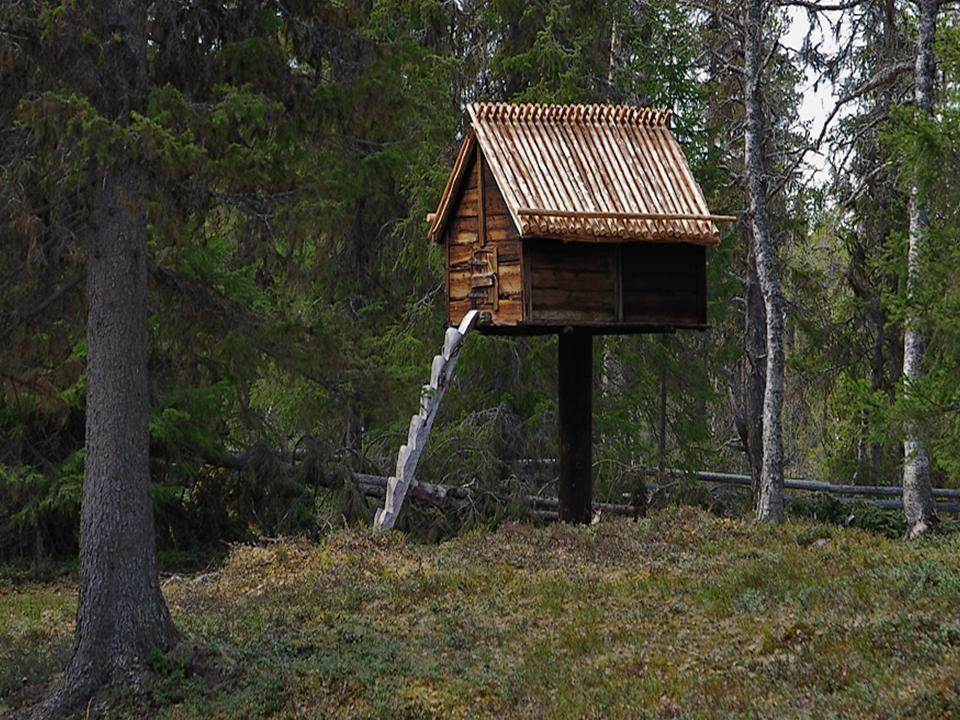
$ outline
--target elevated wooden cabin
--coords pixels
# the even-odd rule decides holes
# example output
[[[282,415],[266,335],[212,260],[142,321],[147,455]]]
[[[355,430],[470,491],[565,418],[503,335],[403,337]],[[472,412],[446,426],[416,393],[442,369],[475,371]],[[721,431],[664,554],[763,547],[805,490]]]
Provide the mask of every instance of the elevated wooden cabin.
[[[479,327],[484,332],[504,334],[549,333],[572,327],[594,333],[646,332],[706,326],[706,281],[705,248],[720,242],[715,220],[727,219],[712,214],[678,144],[668,128],[670,112],[624,106],[479,103],[468,106],[471,121],[437,211],[429,217],[431,238],[446,247],[447,324],[456,325],[471,308],[485,311]]]

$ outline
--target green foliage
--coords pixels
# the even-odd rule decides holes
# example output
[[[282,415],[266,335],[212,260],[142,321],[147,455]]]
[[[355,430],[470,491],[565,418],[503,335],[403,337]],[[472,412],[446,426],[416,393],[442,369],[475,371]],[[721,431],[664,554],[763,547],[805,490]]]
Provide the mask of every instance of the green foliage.
[[[17,3],[0,11],[3,28],[32,39],[21,44],[0,33],[0,58],[11,84],[0,103],[0,204],[10,211],[0,230],[6,251],[0,259],[0,358],[8,369],[0,382],[0,557],[71,553],[75,548],[82,466],[85,340],[83,283],[92,170],[121,158],[142,167],[146,186],[129,198],[146,214],[151,258],[150,389],[151,470],[161,548],[171,551],[259,534],[314,533],[370,512],[350,489],[353,471],[389,474],[443,332],[443,252],[427,242],[423,217],[435,207],[464,128],[463,104],[476,100],[633,103],[673,108],[673,127],[714,211],[738,212],[742,202],[739,85],[719,59],[733,39],[720,16],[709,18],[678,3],[379,0],[370,3],[158,5],[152,9],[148,97],[125,117],[107,117],[86,69],[99,60],[103,41],[80,5]],[[944,111],[931,120],[895,108],[877,130],[856,113],[843,130],[865,135],[856,180],[884,163],[882,193],[846,207],[825,190],[806,188],[791,165],[802,139],[795,117],[803,59],[780,48],[767,65],[771,176],[783,183],[771,202],[789,296],[788,448],[796,473],[886,483],[895,481],[902,421],[924,417],[940,483],[960,476],[958,392],[960,333],[956,235],[957,153],[956,83],[944,83]],[[671,467],[747,469],[733,432],[729,397],[746,368],[742,350],[746,233],[737,228],[709,253],[709,331],[669,337],[609,337],[595,342],[597,499],[617,501],[634,492],[645,469],[659,464],[660,387],[666,388],[665,464]],[[520,491],[550,488],[553,471],[527,472],[519,460],[556,457],[556,344],[552,338],[470,338],[418,473],[423,480]],[[906,186],[917,176],[934,208],[924,286],[909,299],[903,291]],[[896,348],[906,309],[917,310],[930,335],[929,374],[906,402],[899,387]],[[936,48],[945,77],[957,77],[956,26],[946,21]],[[872,77],[871,44],[843,60]],[[782,30],[787,19],[777,14],[770,27]]]
[[[872,388],[869,380],[850,376],[844,372],[836,381],[836,385],[828,401],[827,409],[829,413],[828,436],[833,438],[833,442],[827,445],[823,464],[825,476],[829,479],[842,482],[850,478],[856,478],[860,469],[858,465],[858,455],[865,446],[891,443],[897,436],[891,416],[892,410],[889,404],[889,398],[882,390]]]
[[[7,548],[21,545],[32,546],[36,558],[42,560],[46,542],[52,544],[51,550],[60,550],[75,543],[75,521],[79,514],[83,476],[83,449],[73,452],[52,474],[44,474],[29,466],[0,466],[0,507],[4,508],[0,513],[0,538],[6,538]]]
[[[936,53],[942,81],[937,83],[938,105],[932,118],[896,98],[912,96],[912,76],[875,89],[862,98],[856,112],[838,122],[837,144],[850,143],[850,159],[836,174],[825,205],[815,210],[818,223],[789,257],[798,330],[791,365],[803,378],[804,427],[815,429],[799,454],[808,457],[812,471],[843,482],[899,484],[904,424],[913,419],[930,447],[935,485],[955,486],[958,478],[957,443],[958,357],[957,234],[955,211],[960,193],[956,180],[960,166],[956,84],[959,68],[952,42],[956,37],[956,21],[945,14],[938,30]],[[856,87],[891,62],[890,52],[903,61],[912,61],[915,15],[903,9],[897,19],[905,34],[886,37],[889,28],[870,15],[862,31],[867,42],[843,61],[850,75],[846,87]],[[916,183],[919,200],[928,206],[930,226],[920,243],[919,281],[910,293],[906,292],[906,269],[909,195]],[[926,336],[925,375],[905,394],[901,376],[903,329],[908,319]]]
[[[152,648],[146,659],[146,664],[150,672],[147,677],[146,689],[153,701],[162,705],[172,705],[182,702],[191,692],[196,690],[188,681],[190,667],[186,660],[162,653]]]
[[[807,519],[813,521],[857,528],[893,539],[901,538],[906,530],[906,524],[901,512],[880,508],[873,504],[866,502],[844,504],[829,496],[823,495],[797,498],[787,505],[787,512],[790,517]]]
[[[462,103],[476,96],[541,102],[630,101],[675,107],[678,132],[697,166],[710,155],[702,114],[707,95],[698,78],[695,27],[673,3],[656,3],[647,11],[588,3],[482,3],[469,10],[434,1],[381,0],[366,6],[347,3],[270,12],[243,7],[226,9],[215,23],[199,11],[188,20],[158,8],[149,56],[151,81],[146,107],[114,121],[101,115],[92,88],[50,63],[10,98],[14,116],[38,167],[21,186],[37,189],[36,195],[16,198],[31,211],[47,203],[65,207],[83,196],[89,165],[124,155],[144,164],[151,181],[142,203],[148,219],[154,293],[151,321],[151,466],[161,548],[172,548],[255,532],[311,531],[318,488],[349,469],[389,473],[433,354],[442,340],[442,254],[426,242],[422,217],[436,205],[463,122]],[[547,340],[471,340],[423,463],[422,479],[489,486],[517,482],[517,459],[555,456],[555,344]],[[637,466],[654,462],[658,378],[665,367],[670,391],[669,463],[692,467],[711,454],[704,404],[716,402],[708,357],[727,360],[712,337],[664,349],[645,340],[612,343],[604,356],[617,370],[599,408],[598,493],[614,500],[636,485]],[[37,358],[76,348],[74,372],[55,381],[56,396],[79,415],[83,411],[82,312],[66,324],[72,338],[41,346],[46,316],[30,342]],[[44,37],[80,59],[97,49],[81,20],[62,9],[43,14]],[[64,259],[64,275],[83,264],[83,239],[66,223],[51,222],[43,241],[74,246],[76,255]],[[37,467],[12,447],[8,464],[43,474],[41,496],[57,496],[60,473]],[[722,313],[733,288],[720,264],[710,269],[723,289],[713,295],[712,314]],[[64,439],[49,459],[54,469],[65,463],[83,439],[80,433]],[[217,464],[252,451],[262,462],[227,472]],[[610,36],[614,15],[621,30],[619,55],[611,58]],[[305,458],[304,469],[291,476],[278,457]],[[76,511],[64,515],[66,527],[76,528]],[[311,34],[322,31],[330,42],[314,44]],[[84,217],[83,203],[70,211]]]

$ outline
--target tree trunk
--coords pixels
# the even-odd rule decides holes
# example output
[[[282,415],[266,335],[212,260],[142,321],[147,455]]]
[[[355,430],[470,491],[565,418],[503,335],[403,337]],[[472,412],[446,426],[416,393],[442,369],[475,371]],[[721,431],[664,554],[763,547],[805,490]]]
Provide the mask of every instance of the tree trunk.
[[[746,363],[744,368],[743,389],[744,424],[746,437],[745,449],[750,466],[754,501],[758,499],[763,459],[763,404],[766,382],[766,317],[763,298],[757,274],[756,256],[750,235],[748,251],[745,326],[745,349]]]
[[[667,371],[665,357],[661,366],[659,382],[659,400],[657,440],[658,444],[658,481],[662,487],[666,482],[666,440],[667,418]],[[665,351],[667,346],[666,338],[661,338]]]
[[[85,469],[81,515],[79,593],[75,642],[69,665],[51,696],[36,709],[36,717],[53,718],[79,708],[98,687],[106,683],[139,687],[140,675],[148,650],[170,648],[177,636],[160,590],[155,550],[155,535],[148,460],[149,449],[147,228],[143,211],[137,205],[144,190],[145,175],[135,160],[121,153],[109,163],[95,166],[92,173],[90,241],[88,251],[88,328]],[[100,100],[101,112],[119,124],[128,122],[130,110],[142,106],[146,96],[146,44],[144,30],[145,12],[116,1],[96,6],[93,23],[103,41],[104,56],[93,71],[97,83],[91,95]]]
[[[927,446],[916,420],[912,419],[906,423],[904,444],[903,503],[907,524],[906,538],[915,538],[927,532],[938,524],[930,480],[930,464]],[[933,48],[938,10],[938,0],[921,0],[915,75],[915,103],[920,112],[932,116],[934,108],[935,61]],[[921,266],[929,223],[929,210],[920,190],[918,180],[914,180],[911,190],[909,206],[909,241],[907,271],[907,292],[908,298],[923,279]],[[905,325],[903,362],[904,390],[909,395],[911,384],[924,374],[923,364],[926,342],[912,312],[908,312]]]
[[[607,81],[612,91],[615,87],[615,81],[619,63],[619,58],[621,50],[621,32],[619,20],[619,16],[620,10],[619,3],[614,3],[612,7],[612,14],[610,40],[610,46]]]
[[[776,253],[768,218],[763,147],[764,111],[760,84],[763,60],[763,15],[762,0],[746,0],[744,53],[746,122],[745,131],[745,165],[754,250],[757,262],[757,273],[766,313],[766,380],[763,403],[763,457],[756,512],[758,520],[780,522],[783,516],[783,449],[781,423],[784,378],[783,305],[780,287],[776,272]]]

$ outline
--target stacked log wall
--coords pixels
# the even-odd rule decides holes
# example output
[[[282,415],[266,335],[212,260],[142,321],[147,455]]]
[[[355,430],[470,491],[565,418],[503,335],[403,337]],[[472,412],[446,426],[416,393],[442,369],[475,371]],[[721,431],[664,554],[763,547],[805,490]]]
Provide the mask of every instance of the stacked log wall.
[[[496,183],[481,157],[479,161],[483,170],[482,180],[477,170],[478,156],[476,152],[470,162],[455,202],[455,208],[446,236],[447,260],[448,325],[456,325],[470,309],[478,309],[490,313],[492,324],[498,326],[515,326],[523,321],[522,272],[522,255],[519,234]]]

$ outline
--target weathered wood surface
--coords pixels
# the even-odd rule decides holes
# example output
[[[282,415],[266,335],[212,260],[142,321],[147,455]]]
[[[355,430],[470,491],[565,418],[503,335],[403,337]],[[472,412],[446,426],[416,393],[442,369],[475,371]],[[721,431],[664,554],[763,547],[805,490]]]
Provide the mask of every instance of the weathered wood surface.
[[[408,492],[409,497],[438,508],[449,511],[462,510],[477,501],[478,495],[471,488],[418,482],[414,481]],[[355,474],[360,491],[369,497],[384,498],[391,478],[383,476],[367,474]],[[520,497],[521,504],[532,510],[543,510],[556,512],[559,506],[559,498],[554,497],[527,494]],[[594,503],[593,508],[610,515],[633,516],[638,515],[638,508],[627,504],[607,503]],[[494,498],[502,505],[506,505],[517,498],[506,493],[493,493]]]
[[[703,196],[669,127],[669,112],[611,105],[509,105],[501,103],[480,103],[469,106],[471,129],[460,149],[437,211],[429,216],[431,238],[440,242],[452,215],[456,192],[499,185],[504,189],[502,209],[516,220],[525,237],[546,236],[565,240],[600,241],[684,241],[712,245],[720,240],[714,222],[732,218],[710,213]],[[481,177],[467,163],[479,149],[489,161]],[[485,214],[489,204],[476,209]]]
[[[560,334],[558,343],[559,449],[558,513],[561,521],[587,523],[592,519],[592,336],[581,331]]]
[[[784,449],[782,423],[785,365],[784,342],[784,301],[778,271],[777,249],[768,212],[768,194],[767,177],[771,170],[764,145],[767,134],[767,100],[762,90],[762,76],[769,52],[765,45],[764,30],[766,6],[763,0],[745,0],[743,56],[744,84],[744,169],[748,212],[744,213],[750,223],[757,274],[765,306],[766,328],[765,362],[766,368],[762,423],[762,453],[761,474],[757,491],[757,520],[779,522],[783,516]]]
[[[795,489],[844,495],[887,496],[900,496],[902,492],[901,487],[891,486],[876,486],[837,484],[799,479],[785,478],[784,487],[788,489]],[[703,481],[746,485],[750,485],[751,479],[749,475],[704,471],[696,471],[696,477]],[[944,488],[933,488],[933,493],[935,497],[960,499],[960,489]],[[669,469],[668,473],[675,475],[686,475],[684,471],[676,469]]]
[[[457,324],[470,310],[479,309],[489,313],[491,325],[510,326],[519,324],[523,318],[521,262],[521,248],[518,234],[500,193],[487,169],[481,152],[475,151],[464,163],[466,175],[462,186],[451,202],[449,225],[447,231],[447,318],[449,324]]]
[[[524,324],[552,323],[579,326],[646,326],[693,327],[706,325],[706,286],[705,249],[699,246],[678,244],[652,243],[625,246],[609,244],[558,244],[548,240],[525,240],[525,257],[529,286],[529,312]]]
[[[458,157],[457,164],[468,171],[462,180],[463,184],[450,198],[445,198],[441,206],[450,205],[444,212],[453,214],[445,236],[447,268],[446,277],[447,325],[457,325],[474,305],[469,299],[469,285],[464,283],[472,271],[470,265],[474,260],[474,254],[479,245],[480,231],[476,207],[479,193],[476,184],[476,151],[474,143],[467,154]]]
[[[511,105],[500,103],[480,103],[469,106],[471,128],[510,209],[525,237],[636,239],[682,239],[710,246],[720,240],[705,199],[668,127],[669,113],[622,106],[591,106]]]
[[[477,188],[478,196],[478,222],[480,234],[480,243],[482,247],[486,244],[487,237],[486,214],[486,185],[484,182],[484,161],[482,153],[478,151],[478,154],[474,176]]]
[[[471,106],[471,130],[459,153],[437,212],[431,215],[431,237],[447,244],[447,322],[455,325],[470,308],[491,312],[483,331],[513,334],[529,325],[532,333],[539,333],[544,325],[591,327],[596,331],[631,332],[698,327],[706,324],[705,246],[717,243],[719,235],[713,222],[732,218],[711,214],[662,113],[628,107],[480,104]],[[669,268],[648,255],[631,255],[621,261],[621,249],[649,247],[674,261]],[[478,249],[496,248],[487,266],[477,268]],[[535,243],[545,248],[537,258]]]
[[[904,429],[903,454],[904,459],[902,480],[908,538],[917,538],[938,525],[931,489],[929,448],[918,421],[907,419]],[[929,118],[933,118],[936,102],[936,83],[937,71],[934,50],[938,14],[940,6],[939,0],[923,0],[920,5],[918,41],[915,60],[914,100],[921,113]],[[919,181],[915,180],[911,188],[909,206],[909,223],[906,282],[908,297],[912,297],[917,288],[925,283],[923,258],[928,251],[930,224],[929,199],[922,190]],[[908,314],[905,321],[902,365],[905,396],[910,397],[915,383],[925,375],[924,358],[929,338],[924,337],[923,324],[908,304]]]
[[[609,323],[616,322],[616,277],[618,270],[615,247],[611,245],[558,244],[554,242],[541,240],[529,240],[524,247],[530,281],[530,294],[531,320],[575,324],[582,322],[594,322]]]
[[[505,212],[497,212],[489,211],[486,216],[486,224],[487,232],[495,236],[499,239],[508,239],[513,238],[518,239],[518,235],[513,221],[509,214]]]
[[[732,215],[706,215],[686,213],[643,213],[610,211],[570,210],[543,208],[532,208],[522,207],[517,209],[517,213],[522,216],[542,216],[576,218],[635,220],[709,220],[721,222],[735,222],[738,218]]]
[[[446,511],[459,511],[473,504],[477,498],[476,492],[467,487],[414,483],[408,493],[411,498]],[[532,517],[547,521],[558,521],[559,498],[536,495],[524,495],[520,498]],[[356,478],[361,491],[369,497],[384,498],[389,477],[359,474]],[[845,505],[861,501],[885,509],[903,509],[900,498],[875,498],[863,493],[857,496],[845,495],[833,498],[838,502]],[[640,514],[640,508],[626,504],[595,502],[592,509],[611,515],[635,517]],[[704,482],[749,486],[749,476],[720,473],[702,473],[715,478],[707,480],[698,477]],[[960,502],[937,500],[937,508],[939,512],[960,513]],[[484,496],[492,496],[502,505],[507,506],[515,498],[506,493],[488,493]],[[657,482],[649,482],[644,486],[648,492],[656,492],[661,488]],[[786,494],[783,499],[788,503],[795,501],[799,496]],[[870,488],[866,486],[834,486],[843,488],[856,487],[861,490]],[[880,486],[878,490],[900,489]],[[652,477],[657,470],[651,468],[648,472]],[[717,476],[726,478],[718,481]],[[798,488],[804,490],[811,488]]]
[[[897,486],[878,486],[838,484],[794,478],[785,478],[784,482],[785,488],[831,494],[858,496],[887,496],[900,497],[902,490]],[[665,468],[665,474],[675,477],[693,476],[699,481],[747,486],[751,486],[751,476],[743,474],[711,471],[697,471],[691,472],[675,468]],[[934,497],[960,500],[960,489],[952,488],[932,488]],[[526,459],[517,462],[519,466],[556,465],[558,461],[555,457],[542,459]],[[651,467],[642,469],[645,474],[652,477],[658,473],[660,469]]]
[[[472,493],[466,488],[419,482],[415,480],[408,489],[408,496],[446,511],[453,511],[458,510],[471,503]],[[382,499],[386,496],[392,477],[356,473],[355,477],[360,489],[365,495]]]
[[[837,496],[841,502],[851,502],[866,498],[895,498],[891,500],[867,500],[886,508],[902,508],[901,500],[902,490],[899,486],[878,486],[839,484],[793,478],[785,478],[783,486],[787,489],[824,493]],[[665,475],[675,477],[692,477],[699,481],[711,483],[737,485],[747,487],[752,485],[751,475],[710,471],[698,471],[690,472],[675,468],[664,468]],[[960,511],[960,502],[953,503],[944,501],[956,500],[960,501],[960,488],[932,488],[932,492],[938,503],[938,508],[953,512]],[[556,465],[558,461],[556,458],[518,460],[519,467],[541,465]],[[642,471],[649,477],[655,477],[659,472],[658,468],[643,468]]]
[[[399,450],[396,469],[388,484],[383,508],[376,512],[374,526],[381,529],[393,529],[405,497],[413,482],[417,465],[427,440],[445,391],[451,379],[462,347],[463,339],[474,327],[480,314],[478,310],[471,310],[466,314],[458,327],[447,328],[442,353],[433,359],[429,384],[424,386],[420,401],[420,411],[411,418],[407,441]]]

